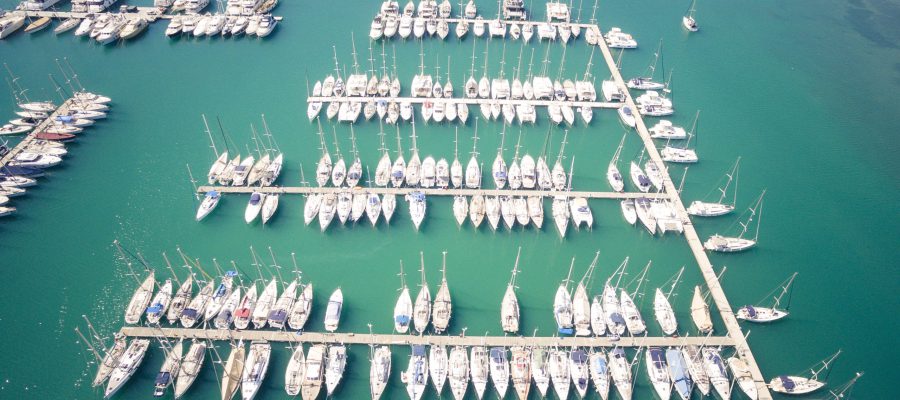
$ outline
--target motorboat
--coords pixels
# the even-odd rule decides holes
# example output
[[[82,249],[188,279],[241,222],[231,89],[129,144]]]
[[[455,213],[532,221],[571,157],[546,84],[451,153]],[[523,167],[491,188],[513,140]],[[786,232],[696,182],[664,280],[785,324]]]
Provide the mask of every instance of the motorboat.
[[[343,302],[343,297],[341,289],[337,288],[330,296],[326,310],[325,321],[325,329],[329,332],[333,332],[337,330],[340,319]]]

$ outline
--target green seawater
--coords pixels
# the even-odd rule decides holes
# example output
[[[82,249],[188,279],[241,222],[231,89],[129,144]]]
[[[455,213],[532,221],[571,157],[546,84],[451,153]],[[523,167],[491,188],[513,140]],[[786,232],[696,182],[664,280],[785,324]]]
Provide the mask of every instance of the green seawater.
[[[342,332],[390,332],[401,259],[415,297],[419,251],[423,251],[429,284],[434,292],[440,279],[441,252],[447,250],[447,274],[455,305],[450,334],[500,335],[499,306],[519,246],[523,249],[518,282],[523,334],[553,335],[552,296],[574,255],[576,276],[583,274],[596,251],[601,251],[591,294],[625,257],[631,257],[627,283],[652,259],[647,288],[661,286],[684,265],[687,271],[673,301],[683,334],[693,333],[689,316],[690,290],[702,279],[682,236],[653,237],[623,222],[617,202],[593,200],[594,230],[570,231],[562,242],[548,218],[542,231],[457,228],[448,198],[428,198],[428,214],[421,232],[415,232],[402,201],[391,225],[336,227],[323,234],[302,224],[302,196],[284,196],[275,219],[265,226],[242,222],[246,196],[227,196],[207,221],[194,223],[196,204],[186,166],[202,177],[212,158],[200,115],[217,116],[243,154],[250,145],[250,123],[259,128],[262,113],[288,161],[279,184],[298,186],[301,162],[310,181],[319,155],[316,127],[305,118],[307,87],[333,71],[332,45],[346,71],[352,70],[351,35],[353,31],[360,68],[369,69],[369,23],[380,3],[356,1],[329,3],[282,1],[275,13],[286,17],[268,40],[164,38],[165,23],[155,23],[137,40],[105,48],[68,34],[57,37],[49,30],[30,36],[20,33],[0,42],[0,59],[14,70],[33,98],[57,99],[47,75],[59,76],[53,59],[68,56],[85,86],[114,99],[109,117],[80,136],[64,162],[14,203],[20,213],[0,222],[0,261],[5,284],[0,294],[0,398],[75,399],[102,398],[90,385],[95,370],[73,331],[86,314],[103,334],[110,335],[122,325],[123,307],[137,285],[111,245],[114,238],[145,256],[161,277],[168,275],[160,252],[175,258],[177,245],[212,271],[214,258],[221,264],[234,260],[247,282],[258,277],[250,262],[250,245],[270,264],[267,247],[271,246],[286,275],[291,269],[291,251],[317,292],[309,329],[320,330],[328,295],[339,285],[345,293]],[[867,371],[854,392],[855,399],[891,397],[897,358],[897,314],[900,165],[896,135],[900,125],[896,94],[900,88],[900,6],[895,0],[699,2],[697,17],[702,31],[689,35],[679,24],[687,1],[601,1],[597,17],[604,30],[616,25],[635,36],[641,48],[624,53],[623,74],[631,77],[645,70],[659,39],[663,38],[665,69],[674,68],[675,123],[689,127],[696,109],[702,110],[697,145],[701,161],[688,171],[683,193],[686,202],[707,196],[738,155],[742,157],[737,209],[745,210],[762,189],[768,188],[758,248],[740,255],[710,255],[717,269],[728,266],[722,282],[733,308],[756,302],[794,271],[799,271],[788,319],[768,326],[744,326],[765,377],[798,372],[840,348],[844,350],[828,379],[831,388],[849,379],[854,371]],[[564,165],[575,159],[574,189],[608,190],[603,172],[623,133],[614,111],[601,111],[587,129],[580,121],[569,130]],[[452,33],[446,42],[428,40],[423,43],[425,67],[446,81],[447,57],[458,97],[469,72],[474,44],[476,77],[481,77],[486,40],[469,36],[460,44]],[[521,52],[523,75],[533,55],[533,73],[541,71],[548,45],[533,40],[523,48],[519,42],[505,41],[490,41],[489,74],[512,76]],[[522,129],[522,152],[538,155],[547,141],[552,162],[564,135],[540,110],[538,125]],[[354,346],[338,399],[368,397],[367,346]],[[419,125],[416,130],[420,154],[453,159],[454,126]],[[164,354],[155,346],[118,398],[148,398]],[[396,48],[398,72],[406,89],[419,66],[419,43],[394,40],[385,47],[388,69]],[[281,398],[289,351],[277,345],[259,400]],[[359,122],[355,128],[361,158],[373,171],[380,155],[377,122]],[[480,159],[488,167],[500,143],[501,124],[481,121],[478,132]],[[564,78],[582,77],[591,52],[581,38],[566,50]],[[187,398],[219,399],[218,378],[208,362]],[[408,348],[394,348],[392,382],[383,398],[406,398],[398,373],[406,368]],[[739,214],[694,222],[701,236],[733,231]],[[472,107],[469,125],[459,130],[460,159],[467,162],[478,110]],[[639,301],[652,336],[661,334],[652,316],[652,291]],[[564,49],[556,43],[550,47],[547,75],[557,77]],[[629,133],[620,168],[641,153],[637,136]],[[598,84],[610,75],[598,50],[590,71]],[[636,382],[639,398],[650,398],[652,389],[642,366]],[[350,157],[349,126],[335,127],[344,156]],[[504,154],[509,162],[520,128],[508,127]],[[12,119],[13,99],[0,95],[0,108]],[[402,124],[403,151],[409,156],[411,128]],[[481,15],[496,16],[496,4],[478,2]],[[396,152],[395,128],[385,126],[390,150]],[[544,17],[543,3],[528,4],[536,20]],[[585,0],[580,18],[588,20],[592,4]],[[381,45],[374,47],[376,69],[381,67]],[[677,182],[684,169],[669,169]],[[717,334],[725,330],[715,317]]]

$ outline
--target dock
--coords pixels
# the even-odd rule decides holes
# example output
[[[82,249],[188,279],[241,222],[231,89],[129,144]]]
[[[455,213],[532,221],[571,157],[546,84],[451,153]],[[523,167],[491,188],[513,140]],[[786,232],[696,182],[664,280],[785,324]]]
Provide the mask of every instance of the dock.
[[[231,340],[242,340],[246,341],[263,340],[271,342],[300,342],[334,344],[417,345],[472,346],[498,346],[502,347],[525,346],[560,347],[624,347],[635,348],[652,346],[669,347],[688,345],[722,346],[727,347],[733,346],[734,340],[728,336],[694,337],[622,337],[617,340],[609,337],[562,337],[494,336],[428,335],[396,334],[365,334],[343,333],[303,332],[277,330],[232,330],[142,327],[130,326],[121,328],[120,333],[130,337],[145,337],[154,338],[163,336],[172,339],[199,339],[224,341]]]
[[[608,109],[618,109],[624,105],[619,102],[578,101],[564,100],[560,101],[554,100],[549,100],[505,99],[452,97],[448,98],[442,97],[438,98],[432,97],[384,97],[380,96],[350,97],[345,96],[339,97],[324,97],[320,96],[316,97],[311,96],[307,98],[307,103],[314,102],[349,102],[366,103],[370,101],[378,102],[383,101],[388,103],[392,102],[401,103],[419,104],[441,102],[449,104],[486,105],[494,104],[505,105],[523,105],[527,104],[537,107],[547,107],[551,105],[568,105],[574,108],[577,108],[585,106],[593,108]]]
[[[636,130],[645,147],[647,155],[660,167],[664,181],[665,192],[684,224],[684,235],[701,271],[704,280],[709,290],[714,303],[713,309],[718,310],[738,355],[746,362],[757,385],[759,400],[772,400],[771,394],[765,380],[725,294],[706,252],[689,216],[664,163],[661,158],[657,148],[653,141],[640,113],[635,113]],[[626,97],[625,102],[632,110],[638,110],[613,57],[605,41],[599,41],[599,46],[614,80]]]
[[[551,197],[563,195],[569,197],[582,197],[590,199],[635,199],[639,198],[658,199],[667,199],[670,195],[663,193],[611,192],[523,190],[501,189],[465,189],[417,188],[405,187],[401,188],[373,187],[340,188],[336,187],[281,187],[275,186],[267,187],[229,186],[200,186],[197,192],[202,194],[211,191],[216,191],[223,194],[249,194],[256,192],[270,194],[297,194],[301,195],[316,193],[340,193],[345,191],[375,193],[381,195],[387,194],[404,195],[414,192],[420,192],[428,196],[473,196],[477,194],[491,196],[531,197],[532,196]]]
[[[24,151],[35,139],[36,134],[40,133],[55,121],[57,116],[68,113],[72,99],[68,99],[62,104],[45,119],[33,128],[15,147],[11,148],[7,154],[0,158],[0,168],[4,167],[20,153]]]

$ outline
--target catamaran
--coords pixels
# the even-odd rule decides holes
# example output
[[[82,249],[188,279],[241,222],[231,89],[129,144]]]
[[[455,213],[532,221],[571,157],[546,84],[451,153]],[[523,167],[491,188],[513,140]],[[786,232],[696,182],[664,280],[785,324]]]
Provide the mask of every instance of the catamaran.
[[[779,309],[782,298],[789,293],[792,284],[798,274],[795,272],[787,279],[779,285],[782,293],[775,297],[771,307],[763,307],[748,305],[741,307],[736,314],[736,318],[743,320],[762,323],[775,321],[788,316],[790,301],[783,311]],[[777,287],[773,292],[778,291]]]
[[[424,270],[424,257],[422,252],[420,252],[420,256],[421,262],[420,271],[422,279],[419,292],[414,305],[413,320],[415,329],[421,336],[428,327],[431,317],[432,308],[431,299],[431,295],[427,283]]]
[[[736,203],[737,191],[737,183],[740,159],[740,156],[736,161],[730,172],[725,175],[726,181],[724,185],[717,190],[722,194],[717,202],[708,202],[697,200],[692,202],[687,209],[687,213],[691,215],[698,216],[707,217],[724,215],[733,212]],[[730,203],[725,203],[728,189],[732,182],[735,181],[735,189]]]
[[[688,148],[692,139],[696,134],[697,124],[699,117],[699,111],[698,111],[695,118],[691,131],[687,133],[687,140],[682,147],[678,147],[672,146],[667,143],[665,147],[659,151],[663,161],[677,163],[696,163],[699,159],[697,155],[696,150]]]
[[[518,265],[521,252],[521,246],[518,251],[512,274],[505,293],[501,303],[501,325],[504,332],[511,333],[517,333],[519,329],[519,318],[520,318],[518,301],[515,292],[515,282],[518,271]]]
[[[463,400],[468,387],[469,375],[469,362],[466,348],[462,346],[456,346],[450,351],[449,364],[449,379],[451,391],[455,400]]]
[[[241,383],[241,392],[243,400],[252,400],[257,393],[266,375],[271,358],[271,344],[266,341],[253,341],[250,346],[242,376]]]
[[[440,334],[447,330],[452,313],[452,303],[448,284],[446,278],[446,251],[443,252],[442,273],[442,280],[434,301],[433,309],[432,324],[436,333]]]
[[[762,210],[761,207],[766,190],[763,190],[754,206],[748,209],[749,215],[746,222],[739,222],[742,229],[740,234],[736,237],[729,237],[716,234],[710,237],[704,244],[704,248],[711,251],[722,252],[738,252],[750,249],[756,245],[758,238]],[[758,211],[760,215],[759,220],[757,221],[755,233],[753,239],[744,238],[749,226]]]
[[[824,387],[825,382],[819,380],[819,375],[823,370],[828,369],[829,365],[843,352],[839,349],[837,352],[816,365],[817,369],[809,368],[811,375],[807,377],[783,375],[778,376],[769,382],[769,388],[778,393],[793,394],[803,394],[810,393]]]

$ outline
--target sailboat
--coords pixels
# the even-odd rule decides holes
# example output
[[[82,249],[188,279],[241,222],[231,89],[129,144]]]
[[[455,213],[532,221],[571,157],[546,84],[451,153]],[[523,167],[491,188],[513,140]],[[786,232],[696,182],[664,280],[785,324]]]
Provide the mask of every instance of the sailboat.
[[[549,386],[551,378],[549,370],[549,353],[547,349],[543,347],[537,347],[532,349],[531,356],[531,368],[532,378],[539,393],[542,398],[546,396]]]
[[[346,347],[341,344],[328,346],[328,352],[326,360],[325,371],[326,395],[331,398],[343,377],[347,361]]]
[[[126,309],[125,316],[125,322],[129,324],[135,324],[139,322],[141,317],[144,313],[153,297],[153,291],[155,284],[155,274],[152,269],[148,275],[135,291]]]
[[[590,380],[589,381],[590,374],[589,355],[582,349],[576,348],[571,351],[569,359],[570,363],[569,368],[572,381],[575,386],[576,392],[582,400],[586,395]]]
[[[254,309],[252,315],[251,321],[256,329],[261,329],[265,327],[268,321],[269,313],[274,306],[277,300],[277,280],[274,276],[266,286],[258,298]]]
[[[424,393],[427,385],[428,375],[428,361],[425,347],[421,345],[412,345],[412,352],[407,370],[401,374],[401,381],[407,385],[407,392],[411,400],[420,400]]]
[[[704,368],[712,386],[719,395],[720,398],[729,399],[731,395],[731,381],[728,376],[725,366],[718,349],[710,347],[705,347],[701,350]]]
[[[654,54],[654,58],[648,67],[643,77],[642,76],[630,79],[626,84],[627,88],[642,90],[659,90],[665,88],[665,84],[661,82],[655,82],[653,79],[657,66],[662,54],[662,40],[661,38],[658,47]]]
[[[397,157],[392,166],[390,175],[391,183],[394,188],[403,186],[406,170],[406,163],[402,152],[400,134],[398,126],[397,131]]]
[[[173,345],[169,349],[163,348],[166,353],[166,357],[156,377],[154,384],[154,397],[163,397],[169,386],[174,386],[174,380],[183,358],[183,339],[181,339]]]
[[[699,118],[699,110],[698,110],[690,132],[687,133],[687,139],[682,147],[678,147],[672,146],[667,143],[665,147],[659,151],[663,161],[677,163],[696,163],[699,159],[697,155],[696,150],[688,148],[693,138],[696,134],[696,131]]]
[[[531,371],[531,349],[524,347],[511,347],[512,357],[510,361],[510,374],[514,388],[519,400],[527,400],[531,385],[532,376]]]
[[[489,350],[490,357],[489,361],[490,377],[492,381],[500,399],[504,398],[508,389],[508,385],[510,377],[510,367],[509,362],[507,359],[507,350],[503,347],[494,347]]]
[[[726,360],[734,378],[737,382],[737,386],[752,400],[756,400],[758,397],[758,390],[747,363],[739,357],[733,356]]]
[[[553,189],[559,191],[565,190],[567,185],[566,173],[562,164],[562,160],[564,157],[564,151],[567,140],[566,140],[568,132],[566,129],[559,153],[551,173],[551,181]],[[574,165],[574,157],[573,161],[572,165]]]
[[[774,378],[769,382],[769,388],[775,392],[787,394],[805,394],[810,393],[824,387],[825,382],[819,380],[819,374],[824,370],[829,369],[830,364],[843,352],[839,349],[836,353],[821,361],[815,365],[816,369],[810,368],[810,377],[798,376],[781,375]]]
[[[651,263],[649,261],[638,279],[634,292],[629,293],[623,288],[620,293],[619,305],[620,305],[627,329],[632,336],[642,335],[646,330],[646,324],[643,319],[639,310],[633,300],[640,292],[641,285],[650,267]]]
[[[565,238],[565,236],[568,225],[570,215],[570,211],[567,197],[563,196],[554,196],[552,204],[552,213],[554,220],[556,226],[561,238]]]
[[[788,316],[788,309],[790,305],[790,296],[787,307],[783,310],[780,310],[779,307],[784,296],[789,293],[792,284],[798,274],[795,272],[787,279],[780,284],[781,293],[775,297],[772,307],[763,307],[748,305],[741,307],[736,314],[736,318],[750,322],[760,322],[758,323],[772,322]],[[777,287],[773,292],[779,289]]]
[[[194,339],[181,365],[176,380],[174,396],[177,399],[183,396],[192,385],[199,374],[201,368],[205,359],[206,351],[208,344],[206,341]]]
[[[447,381],[448,375],[449,358],[447,353],[446,346],[433,344],[429,348],[429,370],[432,381],[435,387],[436,392],[440,395],[444,386]]]
[[[846,396],[852,389],[855,384],[862,375],[863,377],[863,372],[857,372],[851,380],[835,389],[829,391],[829,400],[840,400],[846,398]]]
[[[609,390],[610,386],[609,377],[609,370],[606,355],[601,351],[591,352],[589,361],[590,369],[590,375],[596,391],[603,400],[607,400],[609,396]]]
[[[626,136],[624,134],[610,163],[609,163],[606,176],[610,186],[615,192],[624,192],[624,180],[619,170],[617,165],[624,143]]]
[[[391,372],[391,350],[389,346],[378,346],[371,355],[370,380],[370,393],[373,400],[378,400],[381,396],[389,381]]]
[[[234,313],[238,306],[241,299],[241,291],[239,286],[233,290],[222,305],[213,322],[215,327],[219,329],[229,329],[234,318]]]
[[[445,332],[449,325],[452,312],[452,303],[448,284],[446,278],[446,251],[441,255],[443,256],[442,267],[442,280],[434,301],[432,312],[433,312],[432,321],[435,333],[439,334]]]
[[[173,297],[167,313],[167,318],[170,324],[173,324],[180,319],[182,313],[190,302],[192,293],[193,276],[189,274],[185,281],[181,283],[180,287]]]
[[[449,380],[451,390],[454,400],[463,400],[468,387],[469,377],[469,362],[466,348],[462,346],[456,346],[450,351],[449,364]]]
[[[737,183],[739,168],[740,158],[739,156],[730,172],[725,174],[726,183],[717,189],[721,194],[717,202],[708,202],[697,200],[693,201],[686,210],[688,214],[695,216],[710,217],[724,215],[733,212],[735,206],[737,194]],[[725,203],[728,189],[732,182],[735,181],[735,189],[730,203]]]
[[[243,400],[252,400],[259,390],[266,375],[271,358],[271,344],[266,341],[252,341],[250,346],[242,376],[241,385],[241,392]]]
[[[696,32],[700,29],[696,22],[695,17],[696,10],[695,8],[696,4],[696,0],[692,0],[691,5],[687,14],[687,15],[683,16],[682,23],[687,30],[691,32]]]
[[[691,317],[695,325],[700,332],[704,334],[707,334],[712,331],[713,327],[708,304],[707,303],[704,296],[701,293],[700,286],[698,285],[694,287],[694,292],[691,304]]]
[[[377,165],[376,170],[375,179],[374,179],[376,186],[383,187],[387,186],[391,177],[391,160],[385,145],[383,128],[379,133],[381,144],[382,156]]]
[[[548,369],[554,389],[559,399],[567,399],[571,385],[568,356],[565,350],[555,349],[550,354]]]
[[[331,172],[331,182],[334,187],[341,187],[344,183],[346,179],[347,173],[346,163],[340,151],[338,139],[336,133],[336,128],[333,127],[334,144],[338,160],[333,164]]]
[[[415,122],[412,123],[412,147],[411,149],[412,153],[409,161],[407,164],[405,172],[405,177],[407,185],[411,187],[415,187],[420,185],[422,165],[420,160],[416,141]]]
[[[479,400],[483,398],[489,378],[489,363],[488,352],[484,346],[474,346],[472,349],[470,368],[471,376],[471,380],[474,387],[476,395]]]
[[[481,224],[484,219],[486,212],[486,203],[485,198],[481,193],[477,193],[472,196],[471,202],[469,206],[469,218],[471,221],[474,228],[477,229]]]
[[[554,297],[554,318],[557,324],[559,334],[573,334],[573,321],[572,300],[568,288],[568,283],[571,282],[571,275],[575,259],[573,256],[570,266],[569,272],[565,280],[561,282]]]
[[[649,378],[656,392],[661,399],[669,399],[671,396],[671,380],[669,375],[664,350],[659,347],[649,347],[645,353],[646,370]]]
[[[577,286],[573,298],[573,320],[576,336],[588,336],[591,334],[590,313],[591,310],[590,301],[587,294],[586,283],[589,283],[594,269],[599,257],[599,250],[595,255],[595,257]]]
[[[303,329],[310,315],[312,306],[313,296],[313,286],[311,282],[306,284],[297,300],[294,304],[288,320],[288,324],[291,329],[298,330]]]
[[[654,315],[664,334],[671,336],[676,335],[677,331],[677,320],[670,302],[669,298],[674,291],[676,286],[679,281],[684,270],[683,266],[674,279],[668,292],[664,294],[660,288],[656,288],[654,299]]]
[[[401,269],[399,275],[401,279],[400,295],[395,305],[393,317],[394,323],[394,329],[399,333],[405,333],[408,331],[409,325],[412,319],[413,311],[413,306],[408,287],[405,282],[405,276],[403,272],[402,261],[401,262]]]
[[[268,314],[268,324],[272,327],[278,329],[283,328],[288,318],[290,312],[296,299],[296,289],[299,282],[295,279],[290,283],[277,300],[275,304]]]
[[[429,290],[425,276],[424,267],[424,259],[423,252],[420,252],[420,258],[421,262],[420,267],[420,271],[422,280],[419,293],[414,304],[413,319],[415,329],[421,336],[428,327],[431,317],[432,308],[430,290]]]
[[[200,291],[197,296],[193,298],[181,314],[180,319],[183,326],[187,328],[193,327],[194,325],[204,317],[204,313],[212,297],[214,289],[214,282],[211,278],[204,287]]]
[[[616,347],[609,352],[609,368],[612,379],[619,395],[624,400],[629,400],[632,398],[633,390],[632,373],[631,364],[622,348]]]
[[[223,375],[221,383],[222,400],[231,400],[239,387],[243,373],[245,361],[245,349],[242,341],[239,341],[237,344],[231,343],[231,350],[224,366]]]
[[[704,248],[711,251],[730,253],[744,251],[756,246],[758,238],[762,210],[761,207],[766,190],[763,190],[754,206],[748,209],[749,215],[746,222],[739,222],[742,229],[741,233],[736,237],[728,237],[717,234],[710,237],[704,244]],[[755,233],[753,239],[744,238],[749,226],[757,212],[760,216],[757,222]]]
[[[519,318],[520,318],[518,301],[515,292],[515,282],[518,271],[518,265],[521,252],[521,246],[518,251],[512,275],[501,303],[501,325],[504,332],[516,334],[519,329]]]
[[[406,195],[405,198],[409,204],[409,209],[411,218],[417,231],[419,230],[426,214],[426,209],[427,205],[426,200],[426,196],[423,192],[415,191]]]
[[[233,277],[237,275],[237,271],[227,271],[221,280],[221,283],[217,286],[210,299],[203,313],[203,321],[211,321],[218,315],[223,305],[229,297],[232,291],[233,283]]]
[[[691,378],[687,364],[684,359],[680,350],[676,348],[670,348],[665,351],[665,359],[668,369],[668,373],[672,383],[672,387],[682,400],[690,400],[694,382]]]
[[[297,343],[296,347],[293,351],[290,359],[286,368],[285,377],[285,390],[288,395],[293,396],[299,395],[301,390],[305,372],[304,369],[306,364],[304,351],[302,343]]]
[[[330,155],[325,144],[324,137],[321,127],[321,122],[317,120],[319,127],[319,132],[318,132],[322,154],[317,165],[316,176],[316,181],[319,187],[324,187],[331,178],[332,170],[332,163]]]
[[[541,229],[543,222],[544,217],[543,200],[543,196],[529,196],[526,200],[527,205],[528,209],[528,214],[529,220],[533,222],[534,226],[539,230]]]
[[[139,367],[143,360],[149,347],[150,340],[145,338],[140,338],[132,341],[126,351],[119,357],[117,365],[110,375],[109,380],[104,395],[105,400],[111,398],[133,375]]]
[[[318,344],[311,346],[306,358],[304,377],[302,383],[301,395],[303,400],[315,400],[320,392],[323,381],[325,355],[326,347],[322,344]]]
[[[503,146],[505,139],[505,135],[506,125],[504,125],[501,135],[501,141],[497,151],[497,154],[492,165],[492,177],[496,188],[501,189],[505,188],[508,178],[507,166],[503,158],[502,151],[503,153]]]
[[[465,186],[470,189],[478,189],[481,185],[481,173],[480,166],[477,160],[477,139],[478,121],[476,120],[474,137],[473,138],[473,150],[471,154],[471,157],[467,165],[465,173]]]
[[[453,209],[454,216],[457,222],[458,226],[460,226],[464,223],[469,211],[468,201],[466,197],[459,195],[454,196]]]

